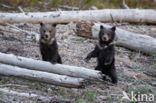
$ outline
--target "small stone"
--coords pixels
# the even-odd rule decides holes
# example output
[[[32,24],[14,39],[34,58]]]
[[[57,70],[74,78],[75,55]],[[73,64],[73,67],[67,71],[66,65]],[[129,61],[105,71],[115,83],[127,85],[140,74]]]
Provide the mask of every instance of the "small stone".
[[[102,95],[97,98],[101,100],[105,100],[109,97],[105,96],[102,96]]]
[[[154,28],[151,28],[151,31],[156,31],[156,27],[152,27]]]
[[[154,81],[153,83],[152,81],[152,86],[155,86],[156,88],[156,81]]]

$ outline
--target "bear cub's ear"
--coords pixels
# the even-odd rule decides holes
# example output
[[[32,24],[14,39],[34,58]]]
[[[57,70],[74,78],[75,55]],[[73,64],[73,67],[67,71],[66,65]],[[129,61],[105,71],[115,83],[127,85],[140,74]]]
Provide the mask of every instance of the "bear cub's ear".
[[[53,27],[56,27],[57,24],[52,24]]]
[[[116,27],[114,26],[110,29],[113,31],[117,30],[116,29]]]
[[[40,24],[40,26],[43,26],[44,25],[41,21]]]
[[[104,29],[104,26],[102,25],[100,25],[100,29]]]

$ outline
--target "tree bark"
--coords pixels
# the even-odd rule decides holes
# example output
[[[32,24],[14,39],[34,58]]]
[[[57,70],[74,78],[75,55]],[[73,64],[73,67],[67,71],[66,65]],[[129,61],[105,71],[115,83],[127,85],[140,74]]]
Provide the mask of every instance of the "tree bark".
[[[148,9],[149,10],[141,9],[106,9],[104,10],[90,10],[72,11],[62,11],[48,12],[24,13],[0,13],[0,22],[1,24],[10,23],[22,23],[20,22],[29,23],[37,23],[41,22],[48,23],[68,23],[72,21],[86,20],[90,20],[104,22],[112,22],[110,14],[111,16],[112,14],[114,21],[119,22],[128,22],[139,23],[143,23],[156,24],[156,10]]]
[[[35,59],[28,58],[17,56],[16,56],[9,54],[0,53],[0,63],[4,63],[5,64],[17,66],[29,69],[43,71],[57,74],[66,75],[74,77],[83,78],[90,80],[101,80],[103,76],[103,74],[99,71],[94,70],[85,68],[83,67],[70,66],[61,64],[52,64],[48,62],[37,60],[33,60]]]
[[[133,50],[137,51],[141,51],[141,52],[149,54],[150,53],[156,53],[156,39],[146,35],[135,33],[129,32],[125,30],[118,28],[116,30],[117,41],[116,39],[116,45],[120,46]],[[92,26],[93,23],[90,23],[82,21],[83,22],[80,22],[76,23],[77,31],[77,35],[85,37],[94,38],[98,38],[99,31],[100,29],[100,25],[102,25],[107,28],[110,28],[111,26],[101,23],[94,23],[94,26],[93,24]]]
[[[23,68],[18,67],[16,66],[12,66],[4,64],[1,64],[0,62],[0,74],[2,75],[9,76],[18,77],[30,80],[42,82],[54,85],[62,86],[67,87],[78,88],[83,87],[83,85],[84,79],[80,78],[75,78],[63,75],[54,74],[45,72],[38,71],[34,70],[30,70]]]

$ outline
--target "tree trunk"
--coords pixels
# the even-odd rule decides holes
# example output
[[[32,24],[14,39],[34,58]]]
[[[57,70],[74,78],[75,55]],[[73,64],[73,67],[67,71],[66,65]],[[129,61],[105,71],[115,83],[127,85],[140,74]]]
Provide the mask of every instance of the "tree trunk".
[[[118,46],[121,46],[132,50],[139,51],[146,53],[156,53],[156,39],[146,35],[136,33],[128,32],[128,31],[117,28],[116,30],[116,34],[117,38],[116,43]],[[107,28],[110,28],[111,26],[101,23],[94,23],[81,21],[81,22],[76,23],[77,31],[77,35],[85,37],[94,38],[98,38],[99,31],[100,29],[100,25],[102,25]]]
[[[61,64],[52,64],[48,62],[37,60],[32,59],[18,56],[16,56],[9,54],[0,53],[0,63],[1,63],[17,66],[29,69],[43,71],[57,74],[66,75],[74,77],[84,78],[90,80],[101,80],[103,76],[103,74],[99,71],[94,70],[90,69],[87,69],[83,67],[70,66]]]
[[[18,77],[30,80],[36,81],[43,82],[54,85],[62,86],[67,87],[71,87],[76,88],[83,87],[83,85],[84,79],[80,78],[76,78],[70,77],[63,75],[54,74],[45,72],[38,71],[25,69],[26,68],[20,68],[16,66],[12,66],[4,64],[1,64],[0,62],[0,73],[1,75],[10,76]]]
[[[86,20],[90,20],[104,22],[112,22],[111,16],[111,14],[115,22],[128,22],[139,23],[143,23],[156,24],[156,10],[147,9],[149,10],[141,9],[107,9],[103,10],[94,10],[68,11],[64,11],[46,12],[26,13],[0,13],[0,22],[1,24],[10,23],[22,23],[20,22],[29,23],[37,23],[41,22],[48,23],[68,23],[72,21]]]

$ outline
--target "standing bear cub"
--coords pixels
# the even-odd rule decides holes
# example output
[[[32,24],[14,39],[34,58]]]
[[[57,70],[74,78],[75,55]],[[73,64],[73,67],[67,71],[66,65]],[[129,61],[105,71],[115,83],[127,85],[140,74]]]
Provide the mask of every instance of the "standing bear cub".
[[[101,24],[100,29],[100,31],[98,36],[99,36],[98,40],[98,44],[96,45],[94,50],[88,54],[86,58],[85,57],[85,61],[89,61],[92,57],[97,57],[97,62],[98,62],[96,67],[95,70],[99,70],[104,74],[108,75],[111,79],[113,81],[111,82],[116,84],[117,82],[117,77],[115,65],[115,52],[114,43],[115,33],[116,27],[108,28],[110,29],[103,27]]]
[[[58,47],[57,42],[55,37],[56,31],[56,24],[46,24],[40,23],[40,50],[43,62],[44,61],[48,61],[52,63],[58,63],[62,64],[62,61],[60,56],[58,52]]]

